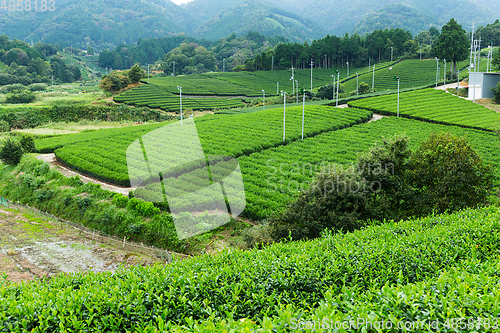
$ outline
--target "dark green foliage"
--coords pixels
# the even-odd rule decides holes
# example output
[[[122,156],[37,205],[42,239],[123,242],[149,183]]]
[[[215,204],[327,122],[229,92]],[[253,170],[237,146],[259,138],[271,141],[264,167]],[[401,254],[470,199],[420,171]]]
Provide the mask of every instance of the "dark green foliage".
[[[36,98],[36,96],[29,90],[22,90],[13,93],[6,96],[5,103],[16,104],[29,103],[33,102]]]
[[[20,142],[16,138],[8,137],[1,143],[0,148],[0,159],[4,164],[11,165],[17,165],[20,161],[23,154],[23,149]]]
[[[423,141],[411,158],[411,166],[409,170],[410,183],[414,191],[414,198],[410,206],[415,215],[424,215],[435,211],[439,213],[447,211],[454,211],[468,207],[476,207],[487,203],[486,198],[492,187],[493,172],[491,167],[484,164],[478,154],[467,141],[466,137],[458,137],[450,133],[437,134],[433,132],[429,139]]]
[[[337,98],[337,90],[338,86],[336,82],[335,87],[333,87],[333,82],[331,83],[323,86],[318,89],[318,94],[317,92],[316,97],[323,99],[327,99],[331,100],[332,99]],[[340,85],[338,93],[339,94],[339,98],[345,97],[345,91],[344,86]]]
[[[457,70],[456,65],[457,62],[467,59],[469,52],[470,43],[467,38],[466,32],[458,22],[452,18],[447,24],[443,26],[442,31],[434,48],[435,53],[439,59],[444,59],[453,64],[455,72]]]
[[[363,82],[362,81],[359,85],[358,89],[358,93],[361,95],[366,94],[370,92],[370,87],[367,83]]]
[[[23,149],[24,153],[31,153],[35,152],[36,148],[35,147],[35,142],[33,136],[29,135],[22,135],[21,140],[20,138],[20,143]]]
[[[134,83],[138,82],[138,81],[146,76],[146,73],[141,69],[139,65],[135,64],[129,71],[128,75],[131,82]]]
[[[319,237],[321,230],[328,229],[351,231],[358,228],[362,225],[359,221],[367,218],[367,197],[364,191],[366,189],[359,174],[353,169],[335,165],[321,171],[307,189],[299,193],[298,198],[288,206],[284,213],[276,216],[272,221],[272,235],[276,240],[283,239],[289,236],[295,240]]]
[[[286,209],[283,214],[276,214],[272,219],[273,237],[278,240],[289,236],[295,239],[311,238],[318,237],[322,229],[345,230],[350,231],[363,225],[362,220],[374,219],[379,220],[390,219],[397,220],[411,216],[424,216],[433,212],[454,211],[469,207],[475,207],[485,204],[492,186],[493,173],[491,167],[484,165],[476,151],[470,145],[465,138],[459,138],[449,133],[443,134],[432,133],[429,139],[422,141],[415,153],[410,152],[408,137],[402,136],[386,139],[376,145],[368,152],[358,157],[354,169],[334,165],[323,169]]]
[[[145,122],[146,121],[164,121],[173,119],[173,117],[156,110],[143,107],[130,107],[125,105],[111,106],[84,104],[56,104],[47,107],[35,108],[26,107],[19,111],[0,112],[0,121],[6,121],[11,128],[17,128],[21,129],[28,128],[32,128],[50,122],[58,122],[88,120],[117,121],[128,120]]]
[[[491,88],[494,94],[494,100],[496,104],[500,104],[500,84],[499,82],[496,86],[496,87]],[[500,55],[500,52],[499,53]]]
[[[10,132],[10,127],[9,123],[4,120],[0,120],[0,132]]]

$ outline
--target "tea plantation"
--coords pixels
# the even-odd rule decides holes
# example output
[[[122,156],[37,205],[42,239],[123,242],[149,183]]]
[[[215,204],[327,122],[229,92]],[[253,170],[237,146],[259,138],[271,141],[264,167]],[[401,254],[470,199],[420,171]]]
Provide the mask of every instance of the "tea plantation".
[[[462,332],[498,332],[500,294],[499,273],[500,211],[494,207],[475,210],[466,210],[450,215],[437,215],[415,220],[388,223],[345,234],[327,234],[317,240],[275,244],[260,250],[224,252],[214,256],[206,255],[165,266],[161,265],[120,270],[114,273],[82,273],[57,276],[49,281],[20,285],[10,285],[0,281],[0,332],[52,331],[105,332],[288,332],[299,327],[305,332],[317,332],[314,322],[326,323],[340,332],[367,330],[366,322],[383,322],[394,331],[405,331],[406,325],[423,325],[419,331]],[[439,325],[439,330],[432,329],[429,325]]]

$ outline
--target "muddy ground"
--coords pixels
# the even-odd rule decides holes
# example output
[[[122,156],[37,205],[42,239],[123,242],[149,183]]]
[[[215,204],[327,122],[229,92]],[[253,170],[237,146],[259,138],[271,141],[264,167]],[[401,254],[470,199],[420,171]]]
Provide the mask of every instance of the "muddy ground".
[[[91,271],[95,272],[112,271],[121,266],[142,265],[148,265],[161,261],[160,258],[148,256],[139,252],[132,252],[122,249],[118,246],[113,246],[88,239],[81,235],[79,230],[67,225],[37,215],[29,210],[8,208],[1,206],[0,211],[0,276],[7,274],[7,279],[12,282],[30,281],[38,278],[51,277],[59,273],[82,272]]]

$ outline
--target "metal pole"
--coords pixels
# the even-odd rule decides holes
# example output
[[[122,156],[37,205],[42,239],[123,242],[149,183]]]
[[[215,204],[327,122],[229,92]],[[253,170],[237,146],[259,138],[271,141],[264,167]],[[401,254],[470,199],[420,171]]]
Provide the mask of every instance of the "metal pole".
[[[313,79],[313,63],[314,65],[312,58],[311,60],[311,65],[310,63],[311,69],[311,91],[312,93]]]
[[[302,141],[304,137],[304,120],[305,104],[305,91],[304,89],[303,100],[303,105],[302,122]]]
[[[375,69],[375,65],[374,63],[373,70],[372,85],[372,93],[375,92],[374,87],[374,77]]]
[[[338,74],[337,81],[337,95],[336,106],[338,106],[339,92],[339,85],[340,81],[339,76],[340,74],[338,70],[337,71],[337,76]]]
[[[277,82],[277,95],[279,95],[279,82]]]
[[[225,72],[225,57],[223,60],[223,72]]]
[[[333,77],[332,93],[332,100],[335,100],[335,89],[336,85],[335,82],[335,75],[331,75],[332,79]]]
[[[459,71],[458,69],[457,76],[457,96],[459,96],[460,78],[459,80],[460,69]]]
[[[299,91],[298,86],[298,80],[295,80],[296,86],[296,91],[297,89],[296,94],[296,103],[298,106],[298,95]]]
[[[393,47],[391,47],[391,63],[393,60]]]
[[[347,63],[347,77],[349,77],[349,62],[345,62]]]
[[[263,94],[263,110],[265,110],[265,92],[266,91],[262,90]]]
[[[272,71],[274,71],[274,56],[272,56]]]
[[[439,60],[436,56],[435,60],[437,61],[436,77],[436,87],[437,89],[438,81],[438,72],[439,64]]]
[[[422,45],[420,42],[420,62],[422,59]]]
[[[177,87],[180,92],[180,109],[181,123],[181,127],[182,125],[183,116],[182,107],[182,87],[178,86]]]
[[[148,64],[148,83],[149,85],[149,80],[150,68],[150,64]]]
[[[446,91],[446,59],[444,59],[444,91]]]
[[[284,110],[283,127],[283,142],[285,142],[285,129],[286,121],[285,123],[286,117],[286,92],[281,91],[283,92],[282,93],[284,97]]]
[[[397,77],[398,81],[398,93],[397,108],[397,117],[399,117],[399,113],[400,97],[400,79],[401,78]]]
[[[356,72],[357,87],[356,92],[358,97],[359,95],[359,88],[358,77],[358,73]]]

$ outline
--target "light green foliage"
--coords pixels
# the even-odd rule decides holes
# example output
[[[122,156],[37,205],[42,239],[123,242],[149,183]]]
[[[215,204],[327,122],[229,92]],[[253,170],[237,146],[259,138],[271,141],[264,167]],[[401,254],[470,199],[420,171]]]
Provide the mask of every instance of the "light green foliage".
[[[129,201],[129,198],[121,194],[118,193],[113,196],[112,203],[116,205],[118,207],[122,208],[126,207]]]
[[[6,96],[5,103],[16,104],[30,103],[34,101],[37,97],[29,90],[20,90],[22,91],[17,91],[10,94]]]
[[[42,151],[50,151],[62,146],[55,152],[59,161],[88,175],[117,184],[128,186],[129,181],[125,155],[127,147],[137,138],[161,125],[156,124],[144,126],[100,131],[56,138],[43,139],[37,142],[37,150]],[[213,115],[196,118],[197,130],[206,155],[228,155],[236,157],[255,152],[283,144],[283,112],[280,108],[241,115]],[[324,132],[349,126],[366,121],[371,117],[371,112],[352,109],[348,111],[326,106],[309,106],[306,110],[307,121],[304,131],[305,138]],[[299,139],[301,135],[301,129],[302,107],[287,107],[287,142]]]
[[[473,128],[484,129],[492,129],[500,125],[500,114],[481,105],[476,104],[470,101],[456,97],[443,91],[431,89],[400,93],[400,115],[420,120],[450,124]],[[389,115],[396,115],[397,111],[397,94],[368,98],[347,103],[351,106],[366,109],[379,113]]]
[[[499,301],[497,245],[500,241],[499,224],[500,215],[497,209],[487,208],[479,210],[465,210],[452,215],[438,215],[416,220],[393,222],[346,234],[328,234],[314,241],[275,244],[261,250],[223,252],[216,256],[204,256],[174,263],[170,266],[160,265],[132,268],[97,274],[82,273],[58,275],[49,281],[10,286],[0,282],[0,325],[0,329],[12,332],[35,329],[41,331],[54,327],[62,330],[78,328],[92,332],[101,331],[105,324],[112,331],[173,332],[189,331],[218,332],[231,328],[238,332],[262,330],[266,331],[289,332],[292,324],[305,320],[349,321],[355,318],[392,321],[396,328],[398,321],[437,320],[444,326],[446,320],[463,317],[465,322],[478,317],[490,320],[497,318],[496,305]]]
[[[180,97],[167,90],[150,83],[149,85],[143,85],[134,89],[125,92],[113,98],[115,102],[138,106],[147,106],[153,108],[159,108],[166,111],[175,112],[180,112]],[[187,109],[194,110],[203,110],[224,109],[243,106],[241,99],[235,98],[195,98],[183,97],[182,101],[183,107],[183,112]]]
[[[266,218],[281,211],[298,195],[299,191],[307,189],[314,176],[321,168],[329,163],[348,165],[356,161],[357,156],[369,150],[375,142],[382,138],[404,133],[410,138],[410,148],[416,148],[419,142],[426,138],[433,132],[450,132],[458,136],[467,136],[468,140],[486,164],[490,164],[494,168],[496,176],[495,185],[499,185],[500,163],[500,150],[494,133],[457,127],[426,123],[414,120],[392,117],[382,119],[377,121],[327,133],[303,140],[298,140],[287,145],[269,149],[247,156],[239,157],[239,161],[245,184],[245,192],[247,204],[244,214],[250,218],[257,220]]]
[[[0,120],[0,132],[8,132],[10,131],[10,127],[9,123],[3,120]]]

